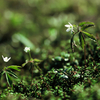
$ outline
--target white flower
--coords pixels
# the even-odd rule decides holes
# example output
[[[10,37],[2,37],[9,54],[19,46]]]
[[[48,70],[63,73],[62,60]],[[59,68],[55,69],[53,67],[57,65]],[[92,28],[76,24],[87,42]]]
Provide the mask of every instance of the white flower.
[[[53,71],[54,73],[58,73],[58,71]]]
[[[63,60],[67,61],[70,59],[66,58]]]
[[[26,53],[30,51],[30,47],[25,47],[24,50]]]
[[[4,61],[4,62],[8,62],[11,58],[12,57],[7,58],[9,57],[4,57],[2,54],[2,57]]]
[[[63,78],[68,78],[68,76],[66,75],[62,75]]]
[[[65,25],[65,27],[69,28],[65,31],[67,32],[71,31],[72,34],[73,30],[73,25],[72,24],[68,22],[69,24],[70,25]]]

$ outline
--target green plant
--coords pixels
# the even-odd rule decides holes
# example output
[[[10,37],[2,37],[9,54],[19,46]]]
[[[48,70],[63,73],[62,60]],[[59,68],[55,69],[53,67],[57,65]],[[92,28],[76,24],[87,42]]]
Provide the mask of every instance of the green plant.
[[[22,64],[22,68],[23,67],[27,64],[29,63],[30,65],[29,64],[29,69],[31,73],[32,79],[33,77],[33,69],[34,67],[38,69],[40,72],[41,74],[42,71],[38,65],[41,61],[42,60],[37,59],[33,59],[31,56],[30,47],[25,47],[24,50],[26,53],[29,53],[29,57],[26,61],[26,62]]]
[[[93,27],[94,25],[94,23],[92,22],[83,22],[79,23],[78,27],[77,25],[73,25],[69,23],[69,25],[66,25],[64,26],[69,28],[66,30],[67,32],[71,31],[72,35],[71,42],[71,46],[73,53],[74,51],[74,46],[77,47],[78,47],[75,42],[74,39],[75,35],[78,34],[79,38],[80,45],[82,48],[84,52],[84,56],[85,66],[86,68],[86,43],[85,38],[86,36],[94,41],[97,41],[97,39],[91,34],[87,32],[85,32],[86,29],[90,27]]]
[[[13,87],[11,76],[16,77],[14,78],[19,78],[17,76],[13,71],[13,70],[20,71],[21,66],[13,65],[9,65],[11,66],[4,66],[4,67],[0,73],[0,80],[4,73],[5,74],[6,79],[9,86]],[[9,57],[4,57],[2,54],[2,57],[4,61],[4,62],[8,62],[11,58],[12,57],[7,58]]]
[[[87,98],[89,95],[89,94],[93,94],[93,97],[91,96],[90,95],[90,99],[91,100],[91,98],[94,98],[94,95],[97,92],[99,94],[99,90],[97,91],[93,88],[93,90],[91,89],[90,88],[96,84],[97,83],[99,83],[100,77],[99,79],[100,73],[100,55],[99,51],[100,49],[96,43],[97,42],[93,42],[93,44],[92,46],[86,43],[86,36],[92,39],[93,41],[97,41],[93,35],[89,33],[84,31],[85,30],[90,27],[95,25],[91,22],[82,22],[77,26],[70,23],[68,24],[70,25],[65,25],[68,29],[65,31],[69,32],[70,30],[72,35],[71,42],[71,46],[73,51],[74,51],[76,45],[78,47],[75,42],[74,39],[77,33],[78,35],[80,44],[83,50],[78,50],[77,52],[60,52],[60,55],[58,56],[54,56],[53,58],[49,58],[49,57],[41,61],[41,60],[34,58],[36,59],[33,59],[30,51],[30,47],[25,47],[24,50],[27,54],[28,52],[28,58],[27,58],[25,63],[22,64],[22,66],[23,67],[14,65],[8,66],[3,68],[0,74],[0,79],[2,75],[5,74],[7,82],[8,85],[13,87],[11,92],[9,87],[6,91],[10,91],[12,95],[13,94],[17,93],[23,95],[23,97],[29,99],[29,98],[44,99],[53,99],[55,100],[59,98],[60,100],[71,99],[81,99]],[[13,72],[13,70],[20,71],[20,68],[23,68],[24,70],[24,66],[27,66],[28,64],[28,71],[26,68],[25,72],[22,77],[23,77],[23,80],[18,83],[12,84],[12,81],[11,76],[16,77],[17,79],[17,75]],[[4,62],[8,62],[11,58],[12,57],[2,57],[4,61]],[[6,95],[5,97],[6,92],[4,93],[0,96],[6,98]],[[35,75],[35,70],[37,74],[38,73],[40,73]],[[26,71],[27,72],[29,73],[26,74]],[[87,90],[88,89],[88,87],[90,91]],[[91,91],[93,93],[89,93]],[[28,76],[26,79],[27,74]],[[86,92],[88,92],[88,93],[87,95]],[[85,54],[86,52],[87,54],[87,55]]]

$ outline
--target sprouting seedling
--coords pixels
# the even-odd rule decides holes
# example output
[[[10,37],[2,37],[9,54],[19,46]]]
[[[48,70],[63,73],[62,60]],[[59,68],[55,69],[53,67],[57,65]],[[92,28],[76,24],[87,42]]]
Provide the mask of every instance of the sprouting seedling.
[[[13,65],[9,66],[5,67],[7,66],[5,66],[0,73],[0,80],[4,73],[8,84],[8,85],[13,87],[11,75],[12,76],[16,78],[19,78],[17,76],[11,69],[18,71],[20,71],[19,67],[20,68],[22,67],[20,66]],[[12,57],[7,58],[9,57],[5,57],[2,55],[3,60],[6,64],[11,58]]]
[[[30,69],[32,76],[33,78],[33,67],[36,67],[40,72],[41,70],[38,65],[41,61],[42,60],[37,59],[33,59],[31,56],[30,47],[25,47],[24,50],[26,53],[29,53],[29,59],[27,59],[25,63],[22,64],[22,68],[23,67],[27,64],[30,63],[29,71]]]

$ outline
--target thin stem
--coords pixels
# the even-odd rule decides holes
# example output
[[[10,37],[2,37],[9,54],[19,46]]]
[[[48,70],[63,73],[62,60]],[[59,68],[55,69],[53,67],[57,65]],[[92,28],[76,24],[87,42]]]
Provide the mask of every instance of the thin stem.
[[[86,63],[86,49],[84,44],[84,55],[85,67],[87,66]]]
[[[29,62],[31,59],[31,54],[29,50]]]
[[[32,79],[33,77],[33,69],[31,61],[30,63],[30,68]],[[31,54],[29,50],[29,62],[31,59]]]
[[[84,45],[85,43],[84,48],[84,55],[85,67],[86,69],[86,44],[85,39],[83,34],[82,34],[84,41]]]
[[[75,32],[73,29],[73,33],[74,33],[71,39],[71,44],[72,52],[74,52],[74,46],[76,46],[76,47],[78,46],[74,43],[73,39],[75,35],[76,34],[79,32],[79,25],[77,28],[77,32]]]

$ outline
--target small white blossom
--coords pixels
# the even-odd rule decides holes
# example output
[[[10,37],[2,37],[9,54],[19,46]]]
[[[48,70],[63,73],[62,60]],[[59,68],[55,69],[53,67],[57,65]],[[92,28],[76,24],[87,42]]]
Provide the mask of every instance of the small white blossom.
[[[67,61],[70,59],[66,58],[63,60]]]
[[[26,53],[30,51],[30,47],[25,47],[24,50]]]
[[[68,22],[69,24],[70,25],[65,25],[65,27],[69,28],[65,31],[67,32],[71,31],[72,34],[73,30],[73,25],[72,24]]]
[[[53,71],[54,73],[58,73],[58,71]]]
[[[7,58],[9,57],[4,57],[2,54],[2,57],[4,61],[4,62],[8,62],[11,58],[12,57]]]
[[[62,75],[63,78],[68,78],[68,76],[66,75]]]

